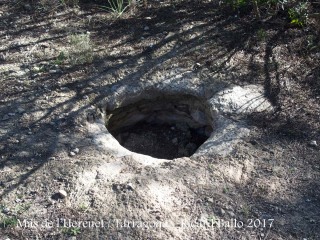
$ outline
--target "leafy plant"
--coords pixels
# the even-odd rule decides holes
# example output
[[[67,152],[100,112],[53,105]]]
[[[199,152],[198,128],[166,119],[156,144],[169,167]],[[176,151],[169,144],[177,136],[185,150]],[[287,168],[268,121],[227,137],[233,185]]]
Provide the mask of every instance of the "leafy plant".
[[[79,210],[82,212],[84,212],[88,209],[88,205],[84,203],[83,203],[79,205]]]
[[[233,10],[237,10],[241,8],[246,6],[248,4],[248,0],[227,0],[225,1],[227,5],[231,7]]]
[[[65,53],[62,51],[61,51],[58,56],[54,62],[55,65],[62,65],[66,59]]]
[[[72,236],[76,236],[81,233],[81,229],[78,227],[71,227],[69,228],[63,228],[62,232],[68,235]]]
[[[264,41],[266,39],[267,35],[266,31],[264,29],[260,28],[257,32],[257,37],[259,41]]]
[[[216,225],[218,221],[218,220],[215,216],[211,216],[213,217],[210,217],[207,219],[208,223],[212,225]]]
[[[241,210],[241,211],[244,215],[247,219],[248,218],[250,214],[251,208],[250,206],[244,205]]]
[[[121,16],[130,5],[131,5],[132,1],[132,0],[125,1],[123,0],[108,0],[109,6],[102,6],[101,8],[109,11],[116,15],[117,17],[121,17]]]
[[[225,186],[223,189],[223,193],[227,194],[227,192],[228,194],[230,190],[228,186]]]
[[[291,0],[222,0],[221,2],[225,4],[226,6],[231,7],[234,11],[243,12],[243,9],[247,13],[251,13],[251,9],[256,17],[260,19],[260,12],[261,12],[268,17],[276,15],[280,10],[287,12],[290,20],[291,24],[300,26],[304,26],[307,22],[308,16],[308,7],[309,5],[308,0],[301,1]]]
[[[24,212],[28,211],[30,209],[31,205],[30,202],[29,204],[25,204],[17,205],[15,209],[18,214],[22,214]]]
[[[308,11],[307,13],[308,7],[308,2],[302,2],[304,3],[299,3],[297,6],[293,7],[288,10],[289,17],[291,21],[291,24],[300,26],[304,26],[306,24],[308,17]]]
[[[0,228],[4,228],[13,227],[17,226],[18,222],[17,218],[15,217],[8,218],[10,217],[2,219],[2,221],[0,223]]]

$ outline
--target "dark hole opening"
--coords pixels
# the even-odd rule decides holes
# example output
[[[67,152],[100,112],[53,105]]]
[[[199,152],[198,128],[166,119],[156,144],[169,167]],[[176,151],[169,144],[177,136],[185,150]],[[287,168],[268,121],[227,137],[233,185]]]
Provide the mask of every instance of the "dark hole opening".
[[[156,158],[169,159],[184,157],[188,157],[194,154],[199,147],[208,139],[212,131],[211,118],[207,112],[207,107],[196,98],[191,96],[175,97],[167,97],[165,98],[158,98],[151,100],[143,100],[133,104],[114,110],[108,114],[106,124],[109,131],[118,141],[124,147],[130,151],[151,156]]]

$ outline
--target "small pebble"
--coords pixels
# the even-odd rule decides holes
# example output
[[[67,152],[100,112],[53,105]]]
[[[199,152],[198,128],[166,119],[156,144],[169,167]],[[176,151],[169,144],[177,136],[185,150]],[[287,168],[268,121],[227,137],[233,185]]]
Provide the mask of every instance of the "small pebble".
[[[24,10],[29,11],[33,10],[32,9],[31,5],[29,4],[24,4],[23,6]]]
[[[10,211],[10,209],[8,208],[3,208],[2,212],[5,214],[9,213]]]
[[[221,209],[220,210],[220,214],[223,215],[225,214],[225,210]]]
[[[0,61],[5,61],[6,59],[6,54],[5,56],[2,52],[2,54],[0,54]],[[1,17],[1,13],[0,15]]]
[[[132,190],[134,190],[134,185],[132,183],[128,183],[127,185],[127,189]]]
[[[77,154],[75,152],[71,151],[70,154],[70,156],[75,156]]]
[[[144,29],[146,31],[148,31],[150,28],[147,26],[145,26]]]
[[[40,68],[36,66],[35,67],[34,66],[32,70],[35,72],[39,72],[40,70]]]
[[[21,114],[21,113],[25,112],[25,109],[20,107],[18,109],[17,107],[17,112]]]
[[[67,192],[64,190],[59,190],[58,193],[59,194],[61,198],[66,198],[67,196]]]
[[[215,203],[214,202],[213,198],[209,198],[208,197],[207,202],[211,203]]]
[[[55,74],[60,72],[60,71],[56,69],[53,69],[49,70],[50,75],[51,74]]]
[[[77,154],[79,153],[79,148],[75,148],[74,150],[73,148],[73,152]]]
[[[229,212],[230,217],[233,217],[231,218],[235,217],[235,214],[233,212]]]
[[[67,87],[61,87],[61,89],[60,87],[61,91],[69,91],[71,90]]]
[[[317,141],[313,140],[311,141],[310,141],[309,145],[313,147],[317,147],[318,146]]]

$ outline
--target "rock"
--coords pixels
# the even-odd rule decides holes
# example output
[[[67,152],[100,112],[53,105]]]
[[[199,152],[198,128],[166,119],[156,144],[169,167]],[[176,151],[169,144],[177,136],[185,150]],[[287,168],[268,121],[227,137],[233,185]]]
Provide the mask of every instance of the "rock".
[[[317,147],[318,146],[317,141],[313,140],[311,141],[310,141],[309,145],[313,147]]]
[[[8,116],[15,116],[15,113],[8,113]]]
[[[234,86],[223,90],[216,94],[210,101],[212,108],[224,113],[229,114],[250,114],[256,112],[273,112],[273,107],[269,100],[264,96],[264,90],[263,86],[255,85],[248,85],[243,87],[239,86]]]
[[[178,140],[179,139],[176,138],[172,139],[172,143],[175,144],[179,143],[178,142]]]
[[[24,10],[29,11],[33,10],[32,9],[31,5],[29,4],[24,4],[23,6]]]
[[[235,215],[234,212],[230,211],[228,213],[232,219],[233,217],[234,219]]]
[[[133,191],[134,189],[134,185],[132,183],[128,183],[127,185],[127,189]]]
[[[4,209],[3,207],[2,213],[6,214],[10,212],[10,209],[5,207]]]
[[[220,213],[222,216],[225,215],[225,210],[221,208],[220,211]]]
[[[64,190],[59,190],[58,193],[61,198],[66,198],[67,196],[67,192]]]
[[[193,66],[193,70],[197,70],[201,68],[201,64],[200,63],[197,63]]]
[[[147,26],[145,26],[144,29],[146,31],[148,31],[150,28]]]
[[[77,154],[79,153],[79,148],[75,148],[74,150],[73,148],[73,152]]]
[[[60,90],[63,91],[69,91],[71,90],[67,87],[61,87]]]
[[[18,198],[16,199],[15,200],[16,203],[20,203],[22,200]]]
[[[70,156],[75,156],[77,154],[75,152],[71,151],[70,154]]]
[[[209,198],[208,197],[207,202],[211,203],[215,203],[214,202],[213,198]]]
[[[20,114],[25,112],[25,109],[21,107],[18,107],[17,110],[18,114],[19,112]]]
[[[48,73],[53,74],[59,73],[63,72],[59,69],[52,69],[48,71],[50,72]]]
[[[6,61],[6,55],[2,53],[0,55],[0,61]]]
[[[40,70],[41,69],[37,66],[34,66],[32,69],[33,72],[39,72]]]

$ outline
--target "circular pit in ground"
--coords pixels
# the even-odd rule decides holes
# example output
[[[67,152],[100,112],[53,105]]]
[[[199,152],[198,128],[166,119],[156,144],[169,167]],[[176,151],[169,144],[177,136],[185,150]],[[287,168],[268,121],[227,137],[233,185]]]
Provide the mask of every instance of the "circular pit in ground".
[[[206,102],[200,99],[190,95],[170,96],[163,96],[150,99],[143,99],[125,106],[123,106],[111,111],[107,111],[106,118],[106,126],[108,130],[119,143],[125,148],[133,152],[151,156],[151,157],[165,159],[171,159],[183,157],[188,157],[194,154],[199,147],[209,138],[214,128],[213,124],[213,120]]]

